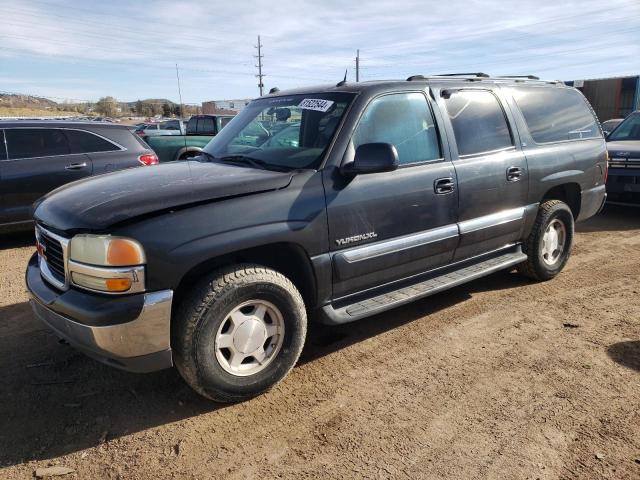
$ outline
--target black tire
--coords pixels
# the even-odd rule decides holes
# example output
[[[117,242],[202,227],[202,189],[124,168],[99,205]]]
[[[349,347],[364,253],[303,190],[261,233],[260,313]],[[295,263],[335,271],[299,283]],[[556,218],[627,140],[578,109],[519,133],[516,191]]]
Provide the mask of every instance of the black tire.
[[[572,212],[566,204],[559,200],[547,200],[540,205],[535,223],[527,240],[523,246],[523,250],[528,256],[527,260],[518,265],[518,272],[528,277],[540,281],[550,280],[560,273],[568,261],[573,243],[574,235],[574,220]],[[561,221],[564,226],[566,234],[563,251],[552,265],[545,262],[542,251],[543,247],[543,237],[548,225],[555,220]]]
[[[301,295],[291,281],[276,271],[258,265],[240,264],[214,272],[197,283],[178,308],[172,323],[172,346],[175,364],[182,377],[196,391],[207,398],[220,402],[233,402],[246,400],[267,391],[283,379],[297,362],[305,341],[307,325],[306,311]],[[282,314],[284,325],[284,336],[281,348],[263,370],[248,376],[236,376],[225,370],[218,361],[214,352],[215,337],[221,325],[233,309],[244,302],[257,299],[267,301],[276,306]]]

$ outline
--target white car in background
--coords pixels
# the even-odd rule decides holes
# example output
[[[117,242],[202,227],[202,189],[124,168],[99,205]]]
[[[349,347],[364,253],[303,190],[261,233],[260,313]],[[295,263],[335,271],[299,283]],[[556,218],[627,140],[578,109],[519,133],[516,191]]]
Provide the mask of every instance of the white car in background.
[[[185,121],[175,119],[173,120],[169,120],[153,124],[146,124],[144,129],[136,131],[138,134],[143,137],[174,135],[185,135]]]

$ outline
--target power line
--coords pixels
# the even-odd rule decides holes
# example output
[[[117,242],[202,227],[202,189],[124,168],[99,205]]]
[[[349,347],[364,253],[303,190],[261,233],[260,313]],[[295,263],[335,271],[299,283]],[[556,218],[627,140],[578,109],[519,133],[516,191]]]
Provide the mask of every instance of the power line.
[[[556,16],[533,22],[523,23],[506,28],[472,32],[467,34],[460,34],[456,33],[449,35],[440,37],[437,41],[442,42],[454,41],[462,39],[472,39],[489,35],[494,35],[501,32],[516,30],[534,26],[551,24],[560,22],[562,24],[560,27],[566,30],[566,24],[563,23],[568,20],[583,18],[594,18],[603,13],[612,12],[611,6],[603,8],[565,16]],[[368,48],[368,52],[374,52],[382,50],[401,50],[403,45],[409,43],[406,41],[399,44],[386,45]],[[620,17],[606,18],[602,23],[609,23],[613,20],[630,18],[629,14],[627,11],[626,14]],[[592,25],[580,28],[593,29]],[[608,33],[615,33],[615,30],[608,30]],[[411,43],[416,41],[412,38]],[[532,34],[527,34],[524,36],[529,36]]]

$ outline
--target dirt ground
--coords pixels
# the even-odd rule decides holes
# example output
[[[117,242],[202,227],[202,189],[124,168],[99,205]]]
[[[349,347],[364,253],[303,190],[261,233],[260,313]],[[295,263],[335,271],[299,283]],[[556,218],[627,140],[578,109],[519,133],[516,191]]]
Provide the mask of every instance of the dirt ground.
[[[23,283],[23,270],[31,252],[30,235],[5,237],[0,246],[0,479],[32,478],[36,468],[58,465],[76,470],[63,478],[111,478],[134,479],[169,478],[398,478],[495,479],[640,479],[640,211],[613,207],[579,227],[574,253],[565,271],[552,282],[534,284],[506,271],[367,320],[335,328],[313,326],[299,366],[274,391],[246,403],[226,406],[214,405],[192,393],[173,369],[143,376],[107,368],[63,345],[31,316]]]

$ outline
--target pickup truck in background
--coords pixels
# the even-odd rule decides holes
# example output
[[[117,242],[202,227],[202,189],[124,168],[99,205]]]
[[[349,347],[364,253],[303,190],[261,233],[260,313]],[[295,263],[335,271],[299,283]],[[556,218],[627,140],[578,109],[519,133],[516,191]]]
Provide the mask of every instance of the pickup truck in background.
[[[147,136],[145,139],[146,143],[152,148],[158,157],[160,162],[167,162],[177,160],[184,160],[198,155],[209,142],[233,117],[228,115],[195,115],[190,118],[186,125],[186,135],[156,136]]]

